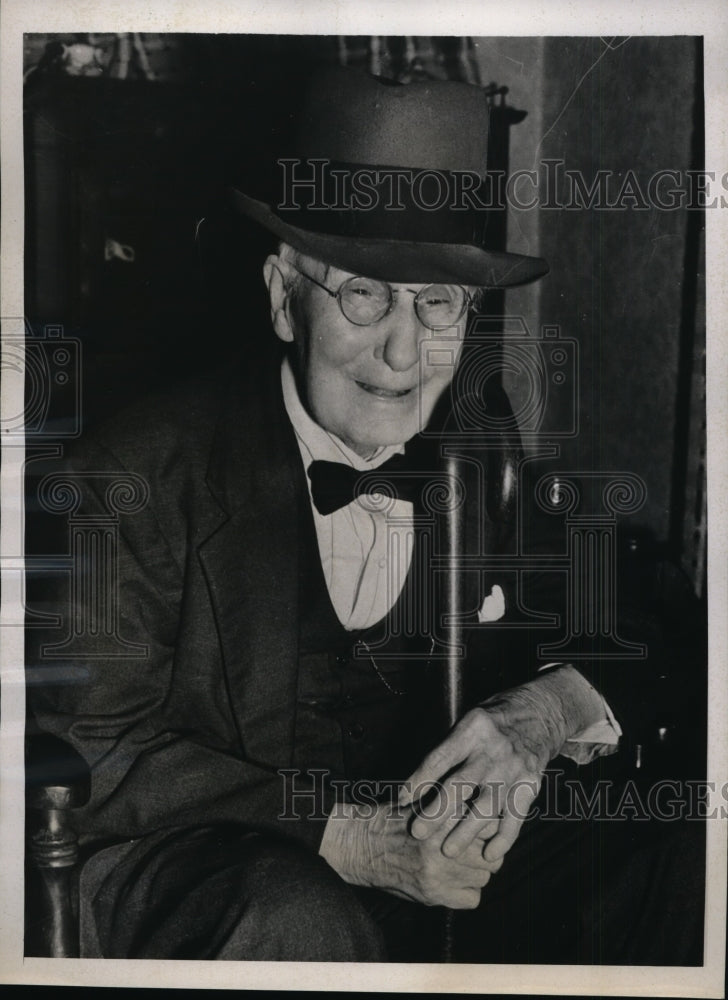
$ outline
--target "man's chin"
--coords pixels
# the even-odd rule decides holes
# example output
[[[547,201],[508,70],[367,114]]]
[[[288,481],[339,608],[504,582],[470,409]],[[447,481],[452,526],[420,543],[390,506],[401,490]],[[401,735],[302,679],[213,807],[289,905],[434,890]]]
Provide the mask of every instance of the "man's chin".
[[[404,444],[419,432],[419,423],[415,421],[403,421],[396,426],[368,434],[365,438],[357,437],[356,441],[345,441],[353,450],[363,457],[367,457],[384,447]]]
[[[352,416],[346,421],[347,427],[329,427],[345,444],[361,456],[367,458],[383,447],[402,445],[420,433],[431,415],[432,407],[427,408],[429,412],[422,412],[424,408],[420,399],[413,398],[409,406],[396,408],[396,412],[386,415],[381,412],[372,412],[371,407],[365,412],[359,411],[356,419]]]

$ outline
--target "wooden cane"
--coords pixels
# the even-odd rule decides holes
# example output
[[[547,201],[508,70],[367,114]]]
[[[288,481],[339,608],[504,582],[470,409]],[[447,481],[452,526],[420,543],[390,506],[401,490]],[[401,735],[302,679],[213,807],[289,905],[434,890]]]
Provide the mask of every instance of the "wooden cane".
[[[443,554],[445,558],[445,571],[440,603],[441,621],[447,648],[441,680],[441,703],[443,730],[448,733],[461,717],[465,706],[465,686],[464,641],[462,618],[464,607],[463,581],[464,577],[460,560],[465,550],[465,504],[456,502],[461,493],[461,458],[454,454],[448,454],[443,461],[449,500],[443,515],[442,532]],[[455,911],[447,908],[445,915],[443,950],[443,962],[453,962]]]
[[[486,407],[492,418],[497,418],[499,426],[496,445],[489,455],[486,496],[477,495],[471,467],[460,448],[444,445],[446,452],[442,462],[447,487],[449,502],[444,505],[440,527],[441,549],[445,569],[439,604],[441,626],[447,650],[439,680],[439,690],[442,736],[446,735],[458,722],[468,707],[469,689],[465,657],[464,619],[466,608],[463,558],[466,550],[466,514],[469,500],[476,498],[485,509],[478,511],[485,551],[495,551],[499,548],[501,531],[507,534],[516,517],[518,469],[523,454],[516,422],[507,396],[502,387],[491,386]],[[447,909],[445,919],[444,962],[453,961],[455,912]],[[451,414],[448,430],[458,424]],[[474,490],[472,497],[468,498],[468,489]]]

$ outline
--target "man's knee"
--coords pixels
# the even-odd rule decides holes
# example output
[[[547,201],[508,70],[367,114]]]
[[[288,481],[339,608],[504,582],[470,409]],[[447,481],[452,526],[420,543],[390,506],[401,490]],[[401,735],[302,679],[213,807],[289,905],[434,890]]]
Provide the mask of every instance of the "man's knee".
[[[322,858],[297,844],[274,840],[261,836],[250,845],[245,882],[247,906],[235,931],[220,953],[219,958],[234,958],[236,951],[248,952],[243,957],[253,957],[259,960],[384,961],[386,957],[381,931],[351,889]]]
[[[376,961],[385,959],[381,933],[351,888],[319,856],[303,845],[226,824],[150,835],[135,844],[90,891],[99,952],[106,957],[123,957],[256,960]]]

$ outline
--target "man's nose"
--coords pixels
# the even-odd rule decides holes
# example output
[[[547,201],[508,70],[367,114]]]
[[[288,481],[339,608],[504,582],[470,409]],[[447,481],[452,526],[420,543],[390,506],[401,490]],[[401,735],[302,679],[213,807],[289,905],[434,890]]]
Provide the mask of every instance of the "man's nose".
[[[413,296],[409,291],[396,292],[392,311],[381,321],[382,337],[374,354],[382,357],[386,364],[395,371],[407,371],[419,362],[420,342],[428,335],[428,330],[420,321],[414,309]]]

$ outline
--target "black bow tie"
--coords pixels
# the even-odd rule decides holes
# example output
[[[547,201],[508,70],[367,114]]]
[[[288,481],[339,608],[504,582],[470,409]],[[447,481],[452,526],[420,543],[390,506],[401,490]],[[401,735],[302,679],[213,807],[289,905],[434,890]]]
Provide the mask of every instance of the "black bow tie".
[[[412,502],[418,501],[422,488],[432,475],[413,469],[406,456],[397,454],[377,468],[362,471],[342,463],[319,460],[313,461],[308,469],[313,501],[320,514],[327,515],[347,505],[360,495],[380,493]]]

